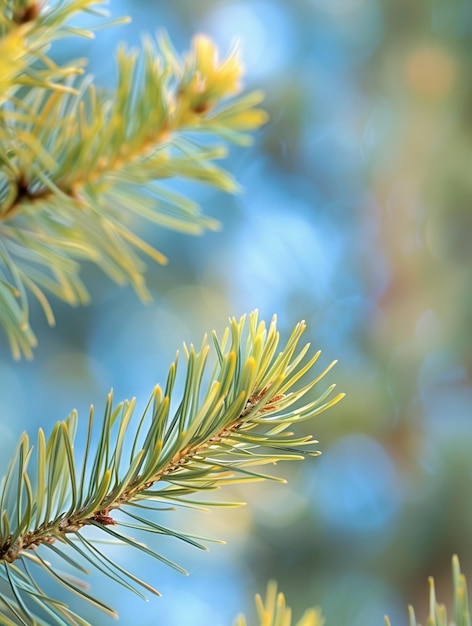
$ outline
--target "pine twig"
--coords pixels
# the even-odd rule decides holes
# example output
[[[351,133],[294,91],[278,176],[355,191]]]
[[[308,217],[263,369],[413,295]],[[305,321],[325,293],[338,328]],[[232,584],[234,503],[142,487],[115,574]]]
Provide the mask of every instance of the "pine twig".
[[[461,571],[458,557],[455,554],[452,558],[453,603],[451,612],[454,620],[453,622],[448,621],[447,609],[445,605],[437,601],[434,579],[430,576],[428,580],[429,588],[429,612],[425,626],[471,626],[472,622],[468,602],[468,594],[466,577]],[[408,608],[409,626],[422,626],[417,622],[414,608],[410,605]],[[389,618],[385,615],[385,626],[392,626]]]
[[[270,581],[267,586],[266,597],[264,601],[258,593],[256,597],[257,622],[258,626],[291,626],[292,622],[292,610],[287,606],[284,594],[277,591],[277,585],[275,581]],[[324,626],[325,621],[320,610],[316,608],[311,608],[306,610],[304,614],[299,621],[297,621],[296,626]],[[232,626],[248,626],[248,623],[244,615],[238,615]]]
[[[34,0],[0,0],[0,103],[8,101],[20,87],[47,89],[66,93],[75,91],[62,82],[68,77],[83,73],[82,63],[77,61],[62,67],[56,64],[47,53],[53,41],[74,35],[80,37],[93,38],[93,31],[89,28],[72,27],[67,24],[78,13],[87,13],[105,18],[109,15],[102,7],[107,0],[74,0],[67,2],[46,3]],[[129,18],[119,18],[115,20],[108,20],[107,25],[129,22]]]
[[[30,356],[36,341],[29,323],[28,291],[38,299],[50,324],[55,323],[48,297],[50,292],[73,306],[88,302],[88,293],[80,278],[81,263],[85,260],[94,263],[119,285],[130,283],[143,301],[151,299],[143,277],[147,268],[141,256],[166,264],[167,258],[135,233],[136,218],[193,235],[218,227],[218,223],[202,214],[197,204],[165,187],[163,180],[176,177],[199,181],[229,192],[238,188],[232,177],[214,163],[226,155],[224,146],[211,146],[203,135],[220,137],[236,143],[248,144],[248,133],[266,121],[267,115],[257,107],[263,97],[259,91],[239,97],[242,69],[236,49],[220,62],[214,44],[204,36],[195,37],[190,53],[182,59],[174,52],[168,40],[161,35],[158,49],[150,39],[145,40],[142,52],[121,48],[118,52],[118,84],[114,94],[98,95],[87,77],[67,93],[52,89],[31,88],[19,101],[13,97],[0,108],[0,305],[6,312],[1,319],[15,357]]]
[[[317,398],[301,403],[302,399],[329,370],[331,366],[302,387],[295,388],[302,377],[309,373],[320,355],[306,357],[309,346],[297,347],[305,326],[303,322],[296,326],[284,347],[277,353],[279,338],[274,318],[267,329],[254,312],[247,319],[233,320],[220,341],[213,335],[216,359],[212,373],[208,375],[209,346],[205,340],[199,353],[191,346],[184,350],[187,366],[183,395],[177,407],[173,408],[173,388],[176,380],[178,357],[171,366],[164,390],[157,386],[141,419],[133,426],[134,399],[115,406],[109,394],[96,448],[92,450],[94,411],[90,412],[84,457],[80,463],[75,459],[74,442],[79,417],[73,412],[66,421],[56,424],[48,441],[40,429],[36,452],[36,482],[29,476],[32,451],[26,435],[22,437],[0,489],[0,576],[6,579],[12,591],[10,605],[28,620],[33,619],[21,600],[25,595],[54,613],[53,600],[37,590],[34,578],[25,567],[29,560],[56,579],[56,573],[41,555],[45,549],[52,550],[66,562],[83,572],[74,552],[137,593],[136,585],[158,592],[102,555],[98,556],[92,540],[86,537],[86,527],[94,526],[115,540],[141,550],[180,571],[185,571],[166,557],[123,533],[121,528],[143,530],[152,534],[172,536],[203,549],[202,539],[164,526],[145,516],[148,508],[159,510],[163,505],[188,506],[199,502],[191,496],[235,482],[248,482],[270,478],[258,467],[284,460],[299,460],[318,453],[312,446],[317,443],[311,436],[296,437],[289,429],[292,425],[315,416],[338,402],[344,394],[332,395],[334,384]],[[84,592],[80,584],[67,581],[67,586],[90,602],[104,608],[100,601]]]

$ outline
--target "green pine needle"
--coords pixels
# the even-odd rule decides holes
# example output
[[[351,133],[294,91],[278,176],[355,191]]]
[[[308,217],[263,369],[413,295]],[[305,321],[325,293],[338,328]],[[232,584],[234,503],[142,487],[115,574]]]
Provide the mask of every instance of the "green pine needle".
[[[258,593],[255,599],[257,614],[257,622],[253,622],[259,626],[292,626],[292,610],[287,606],[284,594],[277,591],[277,585],[275,581],[270,581],[267,586],[266,597],[264,601]],[[324,626],[325,622],[320,610],[316,608],[311,608],[306,610],[302,618],[293,626]],[[244,615],[238,615],[232,626],[249,626]]]
[[[48,297],[50,293],[72,305],[87,303],[88,293],[80,278],[81,262],[90,260],[119,285],[129,283],[143,300],[151,298],[145,284],[145,256],[162,265],[168,259],[136,233],[137,221],[147,220],[159,226],[195,235],[218,227],[218,222],[203,215],[196,203],[166,188],[164,180],[177,177],[198,181],[228,192],[238,191],[237,182],[215,163],[227,155],[221,140],[248,144],[248,133],[267,121],[267,115],[258,107],[263,95],[258,92],[240,96],[242,69],[236,49],[220,62],[213,42],[201,35],[194,38],[191,51],[181,59],[163,34],[158,40],[144,39],[141,50],[117,49],[117,86],[113,93],[97,93],[89,75],[80,80],[71,78],[72,68],[59,69],[41,53],[48,40],[70,33],[63,24],[77,11],[90,11],[99,3],[88,0],[53,4],[48,8],[27,11],[36,4],[12,0],[0,25],[0,306],[4,312],[1,319],[14,357],[31,356],[36,340],[28,319],[28,291],[38,299],[50,324],[55,321]],[[21,49],[35,48],[45,68],[29,76],[32,59]],[[25,25],[18,16],[26,13],[30,18]],[[21,99],[16,95],[17,87],[22,85]],[[218,139],[216,146],[208,142],[213,136]],[[33,35],[38,38],[38,45],[31,43]],[[23,28],[31,34],[22,39]],[[10,89],[7,83],[16,80]]]
[[[35,454],[26,435],[21,437],[6,474],[0,484],[0,575],[8,584],[11,594],[3,599],[5,619],[17,624],[40,623],[30,610],[28,598],[49,614],[51,624],[85,624],[63,604],[46,596],[36,583],[27,563],[31,563],[81,598],[112,615],[114,611],[88,592],[81,580],[60,574],[44,557],[48,549],[83,575],[87,570],[75,558],[84,557],[88,563],[142,597],[139,587],[157,594],[154,588],[125,570],[96,548],[86,529],[92,526],[119,543],[138,549],[183,573],[184,569],[156,550],[141,543],[127,533],[147,531],[157,547],[160,536],[172,537],[204,550],[206,541],[199,537],[172,529],[147,517],[148,512],[173,509],[177,506],[203,507],[213,503],[193,497],[225,485],[271,478],[258,467],[284,460],[296,460],[318,453],[314,447],[317,442],[310,436],[296,436],[291,430],[292,425],[311,418],[337,403],[344,394],[333,395],[334,384],[313,400],[312,389],[331,367],[314,377],[310,374],[320,353],[307,357],[308,345],[298,347],[306,324],[297,324],[285,345],[280,349],[275,317],[267,327],[255,312],[238,320],[232,319],[221,340],[213,334],[213,367],[210,346],[205,339],[199,352],[192,346],[183,346],[186,369],[181,400],[176,400],[173,388],[179,372],[179,355],[172,364],[164,388],[156,387],[142,416],[136,420],[133,415],[135,400],[115,404],[109,393],[96,445],[93,407],[90,412],[82,459],[78,459],[74,447],[78,418],[75,411],[66,420],[55,425],[48,439],[39,430]],[[306,617],[298,626],[321,625],[314,617]],[[299,378],[307,373],[312,381],[300,387]],[[286,625],[284,621],[265,621],[264,626]],[[35,468],[36,480],[29,478],[30,464]],[[277,611],[286,611],[278,599]]]
[[[459,559],[455,554],[452,559],[453,600],[453,604],[451,612],[455,618],[453,622],[448,621],[446,606],[437,602],[434,581],[432,577],[429,578],[429,614],[426,622],[426,626],[471,626],[472,623],[468,605],[468,598],[467,583],[465,575],[461,573]],[[413,606],[408,606],[409,626],[422,626],[416,620],[415,612]],[[392,626],[389,618],[385,616],[385,622],[386,626]]]
[[[60,68],[47,54],[52,43],[56,40],[71,36],[91,38],[95,35],[90,28],[72,28],[67,23],[78,13],[84,12],[106,18],[108,14],[98,6],[106,4],[106,0],[71,0],[67,2],[55,2],[45,3],[38,0],[0,0],[0,103],[10,100],[20,87],[53,90],[64,93],[74,93],[74,89],[64,82],[70,76],[82,74],[84,62],[80,61]],[[102,20],[101,26],[129,22],[128,18],[120,18],[116,20]]]

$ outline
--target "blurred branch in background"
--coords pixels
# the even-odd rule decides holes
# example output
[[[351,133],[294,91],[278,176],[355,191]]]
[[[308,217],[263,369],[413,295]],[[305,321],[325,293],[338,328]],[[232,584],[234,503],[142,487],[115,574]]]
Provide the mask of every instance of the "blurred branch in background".
[[[452,563],[453,598],[452,609],[448,609],[446,605],[437,603],[434,580],[431,576],[429,579],[429,612],[426,624],[429,626],[470,626],[471,622],[468,601],[468,594],[466,577],[461,572],[458,556],[453,556]],[[409,605],[409,626],[422,626],[416,620],[415,611],[413,607]],[[448,613],[453,615],[454,622],[448,621]],[[385,620],[386,626],[391,626],[390,620],[386,616]]]
[[[265,601],[258,593],[256,596],[256,604],[258,621],[253,623],[258,623],[258,626],[291,626],[292,622],[292,611],[286,604],[285,598],[283,593],[277,591],[277,585],[274,580],[268,583]],[[315,608],[311,608],[306,611],[302,617],[294,626],[324,626],[325,622],[320,610]],[[248,623],[243,615],[239,615],[236,619],[233,626],[248,626]]]
[[[114,93],[100,97],[90,75],[80,82],[64,81],[61,89],[56,79],[56,65],[42,53],[42,79],[26,83],[26,91],[15,97],[18,86],[25,86],[23,64],[5,82],[0,113],[0,257],[2,322],[15,357],[31,356],[36,340],[29,323],[28,290],[37,297],[50,324],[55,321],[46,292],[74,305],[88,301],[88,293],[78,272],[85,261],[92,262],[120,285],[129,282],[144,301],[150,297],[144,282],[145,265],[136,251],[164,264],[166,258],[137,234],[129,222],[138,216],[161,226],[195,235],[218,223],[201,215],[198,204],[164,188],[160,181],[177,177],[204,182],[229,192],[238,189],[232,177],[213,163],[227,152],[220,146],[212,146],[207,138],[197,139],[197,134],[215,135],[240,144],[250,142],[245,133],[266,122],[266,114],[255,106],[263,99],[260,92],[236,98],[241,89],[242,67],[235,49],[220,62],[214,44],[205,36],[194,37],[192,50],[182,61],[164,36],[160,36],[159,51],[149,37],[143,44],[141,52],[119,48],[117,63],[118,84]],[[32,24],[21,43],[25,49],[45,48],[62,34],[62,23],[79,9],[88,10],[98,2],[71,3],[36,9],[27,24]],[[11,8],[10,27],[3,44],[15,59],[22,59],[11,33],[15,33],[17,11]],[[72,66],[63,74],[80,73],[79,66]],[[25,53],[24,66],[35,61]],[[37,44],[33,33],[42,33]],[[3,28],[9,27],[7,11]],[[66,28],[65,33],[83,34]]]

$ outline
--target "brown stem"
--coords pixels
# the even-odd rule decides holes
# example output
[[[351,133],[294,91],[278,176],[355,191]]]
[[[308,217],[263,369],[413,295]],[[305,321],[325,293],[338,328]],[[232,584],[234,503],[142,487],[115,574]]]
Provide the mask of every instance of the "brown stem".
[[[101,178],[108,173],[119,171],[128,165],[137,162],[151,153],[159,145],[168,140],[171,132],[167,123],[164,123],[158,135],[152,139],[148,138],[137,148],[133,152],[129,151],[126,155],[120,154],[115,155],[113,159],[107,159],[99,166],[92,171],[88,179],[78,178],[74,180],[66,179],[54,181],[56,187],[73,200],[80,200],[80,190],[87,184],[94,185],[99,183]],[[41,187],[34,192],[30,190],[26,174],[22,171],[16,181],[17,192],[10,205],[0,216],[0,220],[7,220],[18,214],[22,201],[33,203],[38,200],[43,200],[54,196],[54,192],[46,186]]]
[[[34,2],[25,7],[14,16],[14,22],[19,25],[27,23],[33,21],[38,17],[40,12],[40,8],[39,3]]]

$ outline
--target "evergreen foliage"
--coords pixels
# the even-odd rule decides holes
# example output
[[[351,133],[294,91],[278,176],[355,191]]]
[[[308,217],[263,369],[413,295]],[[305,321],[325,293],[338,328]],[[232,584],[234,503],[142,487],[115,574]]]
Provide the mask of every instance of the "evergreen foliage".
[[[454,622],[448,621],[446,606],[437,602],[434,581],[433,577],[429,577],[429,614],[424,626],[471,626],[466,577],[461,572],[458,558],[455,554],[452,559],[453,600],[452,613],[454,617]],[[277,593],[277,584],[272,580],[268,585],[265,603],[260,595],[256,595],[257,620],[253,625],[262,626],[292,626],[292,614],[290,609],[287,605],[283,593]],[[325,626],[325,621],[320,610],[315,607],[307,610],[295,626]],[[414,607],[408,606],[409,626],[422,626],[416,620]],[[239,615],[234,622],[233,626],[248,626],[248,622],[243,615]],[[385,626],[392,626],[389,618],[385,616]]]
[[[218,223],[202,214],[197,204],[164,185],[171,178],[195,180],[232,193],[239,189],[232,176],[215,163],[226,155],[225,141],[247,146],[250,132],[266,122],[260,91],[242,95],[242,69],[236,47],[220,62],[214,44],[202,34],[194,38],[190,52],[181,58],[164,34],[143,40],[141,50],[118,49],[116,87],[113,92],[99,92],[86,72],[84,59],[59,66],[50,55],[51,43],[69,36],[93,37],[92,31],[70,24],[78,12],[105,18],[100,25],[110,25],[102,0],[0,0],[0,320],[15,358],[30,356],[37,342],[29,321],[29,294],[36,296],[50,324],[55,323],[49,297],[53,295],[72,305],[88,302],[88,292],[79,275],[83,262],[92,262],[119,284],[129,283],[143,300],[148,299],[143,256],[164,264],[167,258],[136,233],[142,220],[191,235],[218,227]],[[5,626],[68,625],[87,626],[88,622],[70,608],[65,600],[50,597],[39,584],[37,575],[50,577],[61,586],[114,617],[116,611],[87,590],[84,580],[63,572],[47,560],[48,555],[84,577],[91,566],[141,598],[159,590],[113,560],[102,546],[119,544],[140,550],[184,574],[186,570],[161,553],[157,540],[166,535],[204,550],[209,540],[156,522],[154,513],[189,507],[198,509],[222,504],[207,499],[208,492],[228,484],[273,479],[260,468],[284,460],[298,460],[317,453],[312,436],[297,436],[291,428],[333,406],[344,394],[334,394],[334,384],[313,397],[313,389],[332,366],[313,376],[319,352],[308,357],[309,345],[298,345],[306,325],[299,323],[281,349],[275,317],[267,327],[255,313],[232,321],[222,337],[212,336],[213,353],[206,337],[199,350],[184,345],[183,359],[177,354],[163,386],[156,386],[141,417],[134,416],[135,399],[115,404],[110,392],[99,424],[92,406],[85,430],[74,410],[65,421],[56,424],[48,438],[40,428],[34,447],[23,433],[0,485],[0,577],[7,592],[0,595],[0,623]],[[258,626],[292,626],[292,614],[275,582],[270,582],[265,600],[256,595]],[[466,582],[455,556],[453,560],[454,626],[470,626]],[[437,602],[431,578],[428,626],[448,626],[446,608]],[[295,626],[323,626],[325,622],[319,609],[308,609]],[[143,530],[151,536],[150,548],[134,536]],[[408,608],[410,626],[419,626],[412,607]],[[85,439],[83,453],[76,453],[76,440]],[[247,626],[246,617],[239,615],[233,626]],[[174,391],[178,375],[183,382],[180,396]]]
[[[459,559],[455,554],[452,559],[453,604],[452,613],[454,618],[453,622],[448,621],[447,613],[447,609],[445,605],[437,602],[434,581],[432,577],[429,578],[429,614],[425,626],[471,626],[471,621],[468,603],[468,598],[467,583],[465,575],[461,573]],[[409,622],[409,626],[422,626],[416,620],[415,612],[413,606],[408,606]],[[391,626],[390,620],[386,616],[385,621],[386,626]]]
[[[225,155],[225,147],[211,142],[213,136],[242,144],[249,142],[246,133],[266,121],[266,114],[257,107],[263,96],[258,92],[240,96],[242,68],[235,48],[220,62],[214,44],[203,35],[194,38],[192,50],[181,60],[163,34],[155,41],[147,37],[141,50],[117,50],[117,86],[113,93],[98,93],[88,76],[76,77],[83,72],[83,61],[59,68],[46,54],[52,40],[71,34],[89,36],[89,31],[69,27],[66,22],[78,11],[97,13],[100,2],[88,0],[39,4],[18,0],[6,3],[1,26],[0,101],[0,302],[2,322],[15,357],[31,356],[36,340],[28,319],[28,290],[39,299],[49,323],[55,322],[47,294],[51,293],[72,305],[88,302],[88,293],[78,273],[83,261],[93,262],[120,285],[129,282],[143,300],[150,298],[144,282],[145,265],[142,254],[164,264],[167,258],[136,234],[136,217],[176,230],[193,234],[217,227],[217,222],[202,215],[196,203],[165,187],[162,181],[176,177],[196,180],[232,192],[238,188],[231,176],[214,163]]]
[[[277,585],[274,581],[270,581],[267,587],[265,602],[259,594],[256,595],[256,603],[258,626],[292,626],[292,610],[286,605],[286,601],[283,593],[277,591]],[[325,626],[325,621],[320,610],[316,608],[311,608],[306,611],[302,617],[294,626]],[[233,626],[248,626],[248,623],[243,615],[239,615],[236,619]]]
[[[266,114],[256,107],[263,97],[258,92],[240,97],[242,69],[235,49],[220,63],[213,43],[203,35],[195,37],[191,52],[180,59],[165,36],[143,42],[142,51],[119,49],[117,56],[117,86],[113,93],[98,93],[83,71],[83,60],[60,67],[47,55],[52,42],[68,35],[91,36],[89,31],[69,26],[76,12],[103,14],[100,1],[38,2],[11,0],[2,2],[0,35],[0,317],[14,356],[31,356],[36,340],[29,323],[28,290],[38,298],[49,322],[54,323],[48,292],[72,304],[87,302],[88,294],[78,274],[83,260],[94,262],[119,284],[130,282],[142,299],[149,297],[143,279],[145,265],[137,253],[142,253],[163,264],[165,257],[136,235],[131,218],[136,216],[168,228],[196,234],[217,224],[201,214],[197,204],[166,188],[161,181],[177,176],[207,183],[227,191],[237,190],[235,181],[214,163],[225,155],[224,147],[209,142],[211,135],[245,145],[250,140],[245,133],[265,122]],[[134,400],[114,405],[110,393],[95,443],[94,410],[90,410],[83,459],[78,459],[74,450],[78,416],[75,412],[54,428],[48,440],[40,428],[34,452],[25,433],[21,438],[0,487],[0,574],[10,591],[0,597],[2,624],[86,624],[65,602],[49,597],[38,584],[35,568],[112,616],[115,611],[87,592],[82,581],[60,572],[44,558],[47,550],[83,575],[86,562],[143,598],[142,589],[155,593],[159,591],[113,561],[97,547],[97,540],[86,533],[87,526],[101,529],[109,542],[132,546],[183,572],[182,568],[160,553],[124,533],[130,530],[174,537],[203,549],[202,539],[155,523],[149,511],[203,504],[191,496],[228,483],[266,479],[259,466],[314,454],[312,437],[297,437],[287,430],[293,423],[310,418],[340,400],[341,394],[331,397],[332,388],[303,405],[298,402],[328,370],[297,390],[292,387],[312,368],[320,353],[306,361],[307,346],[296,352],[304,324],[297,325],[283,351],[276,353],[279,339],[274,320],[267,329],[254,312],[249,319],[234,320],[220,342],[214,335],[215,362],[211,374],[207,370],[209,347],[205,340],[199,352],[192,346],[184,349],[187,368],[182,398],[176,403],[173,397],[178,357],[171,366],[165,387],[156,387],[142,417],[133,423]]]
[[[112,615],[114,610],[84,590],[83,583],[58,574],[48,563],[39,547],[52,551],[79,572],[85,573],[80,557],[140,596],[139,586],[154,593],[158,591],[105,556],[83,531],[92,526],[99,529],[113,541],[139,549],[182,572],[182,568],[160,553],[127,535],[128,529],[145,531],[158,537],[166,534],[205,550],[202,538],[173,530],[149,519],[148,511],[171,507],[212,505],[194,496],[233,482],[247,482],[269,478],[259,467],[283,460],[297,460],[317,453],[311,436],[298,437],[289,430],[293,425],[317,415],[340,400],[344,394],[332,395],[334,384],[318,397],[303,404],[299,403],[329,370],[331,365],[299,389],[297,384],[304,375],[310,373],[320,354],[307,358],[308,344],[299,349],[299,341],[305,327],[303,323],[297,325],[284,347],[280,350],[275,318],[268,327],[253,313],[248,318],[234,319],[220,340],[213,334],[214,363],[208,377],[209,346],[205,339],[199,352],[192,346],[184,348],[186,367],[182,397],[176,404],[173,393],[178,367],[178,355],[171,365],[165,386],[155,388],[143,415],[135,422],[133,418],[134,400],[115,405],[109,394],[99,430],[98,442],[94,446],[94,409],[90,410],[83,460],[76,459],[74,445],[79,416],[74,411],[65,422],[57,423],[47,441],[42,430],[38,432],[35,460],[26,433],[21,438],[0,488],[0,575],[10,585],[11,595],[1,597],[6,623],[45,624],[82,624],[86,623],[62,602],[47,597],[36,584],[30,565],[37,566],[67,588]],[[35,603],[48,620],[34,614],[25,601],[25,596]],[[35,467],[35,479],[29,468]]]

